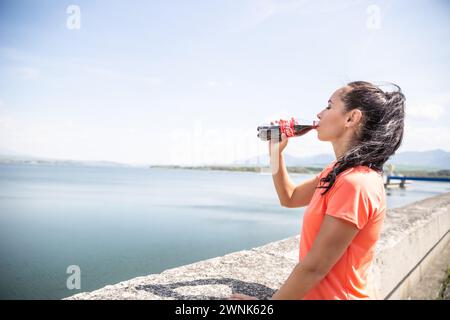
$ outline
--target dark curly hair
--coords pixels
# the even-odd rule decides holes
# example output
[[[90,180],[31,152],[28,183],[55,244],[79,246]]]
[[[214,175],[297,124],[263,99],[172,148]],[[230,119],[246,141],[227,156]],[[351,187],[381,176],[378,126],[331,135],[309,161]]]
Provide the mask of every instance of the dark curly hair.
[[[322,194],[323,195],[330,190],[339,174],[350,168],[358,166],[366,166],[375,170],[381,173],[385,162],[394,154],[401,144],[403,139],[404,125],[404,119],[405,97],[399,86],[392,84],[397,90],[390,92],[386,92],[382,90],[377,86],[371,83],[363,81],[355,81],[347,84],[349,90],[344,91],[341,97],[345,107],[345,113],[354,109],[359,109],[362,113],[361,125],[357,131],[350,147],[344,155],[337,159],[332,169],[326,177],[321,178],[318,188],[326,189]]]

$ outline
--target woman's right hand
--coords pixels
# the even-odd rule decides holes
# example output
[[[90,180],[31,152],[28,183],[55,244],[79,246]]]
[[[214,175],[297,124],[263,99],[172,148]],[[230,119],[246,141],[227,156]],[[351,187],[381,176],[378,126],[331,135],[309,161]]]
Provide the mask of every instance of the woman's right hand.
[[[269,142],[269,155],[272,159],[272,152],[275,152],[277,146],[274,145],[278,145],[278,155],[280,155],[286,147],[288,142],[288,137],[283,133],[282,132],[281,138],[281,142],[275,141],[271,139]],[[271,121],[271,125],[275,124],[272,122]],[[279,122],[277,121],[274,122],[277,123]]]

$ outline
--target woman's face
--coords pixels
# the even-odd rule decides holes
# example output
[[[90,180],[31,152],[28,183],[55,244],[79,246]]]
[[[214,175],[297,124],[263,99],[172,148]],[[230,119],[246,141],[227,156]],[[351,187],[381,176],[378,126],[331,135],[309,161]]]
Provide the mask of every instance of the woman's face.
[[[338,140],[343,137],[344,133],[346,129],[345,125],[347,121],[347,112],[345,111],[345,107],[341,97],[346,91],[346,86],[335,91],[330,98],[328,102],[328,106],[317,115],[319,119],[319,125],[317,129],[318,135],[318,139],[322,141],[328,141],[332,142]]]

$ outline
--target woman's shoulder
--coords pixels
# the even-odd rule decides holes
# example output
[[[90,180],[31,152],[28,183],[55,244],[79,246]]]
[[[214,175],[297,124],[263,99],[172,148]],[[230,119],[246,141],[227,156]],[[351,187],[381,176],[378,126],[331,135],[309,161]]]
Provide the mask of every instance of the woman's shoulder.
[[[384,185],[383,178],[381,173],[373,169],[366,166],[356,166],[346,170],[339,175],[336,180],[340,180],[341,183],[350,184],[361,187],[370,189],[377,188]]]
[[[343,173],[348,176],[357,176],[355,177],[362,176],[372,176],[376,177],[380,176],[381,178],[382,173],[367,166],[359,165],[358,166],[352,167],[344,171]]]

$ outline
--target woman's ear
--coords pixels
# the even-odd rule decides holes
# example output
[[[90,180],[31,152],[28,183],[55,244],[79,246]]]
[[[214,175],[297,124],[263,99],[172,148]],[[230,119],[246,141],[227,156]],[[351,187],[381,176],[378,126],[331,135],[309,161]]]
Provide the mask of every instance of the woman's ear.
[[[352,127],[357,125],[361,122],[362,116],[362,112],[358,109],[354,109],[349,112],[349,113],[346,124],[346,127]]]

